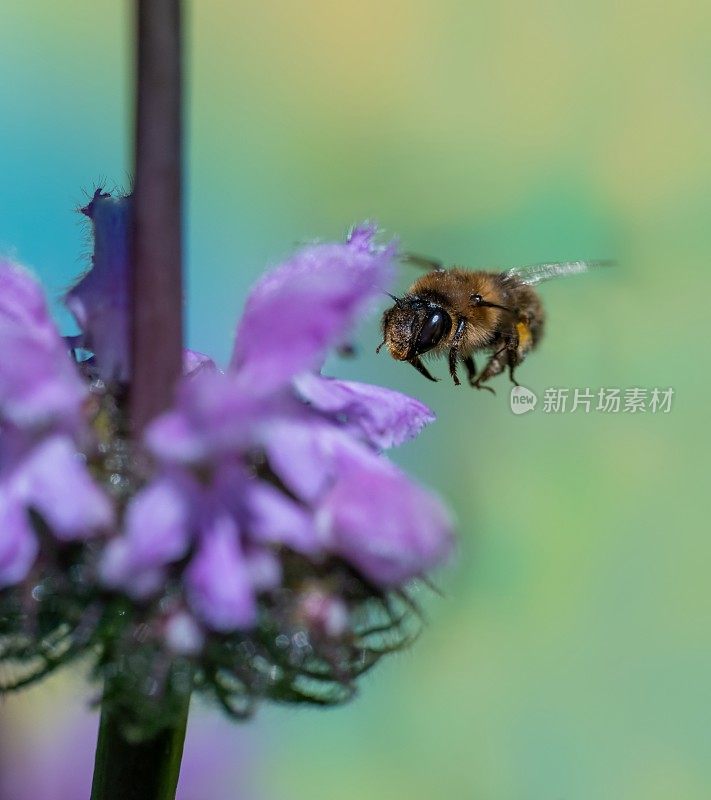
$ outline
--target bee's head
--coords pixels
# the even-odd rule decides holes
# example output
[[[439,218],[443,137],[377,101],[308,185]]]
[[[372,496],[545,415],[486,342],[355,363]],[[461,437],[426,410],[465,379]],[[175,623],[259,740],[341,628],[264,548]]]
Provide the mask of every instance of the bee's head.
[[[385,345],[394,359],[405,361],[409,360],[434,348],[449,334],[452,326],[452,320],[449,314],[440,306],[416,297],[405,296],[404,298],[395,298],[395,305],[384,312],[382,320],[383,342],[378,349]]]

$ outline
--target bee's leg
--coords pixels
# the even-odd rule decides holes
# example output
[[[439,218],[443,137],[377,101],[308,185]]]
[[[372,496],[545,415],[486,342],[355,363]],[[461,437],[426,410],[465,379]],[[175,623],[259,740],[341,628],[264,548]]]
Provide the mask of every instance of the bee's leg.
[[[509,341],[507,349],[509,378],[516,387],[520,385],[516,380],[514,376],[514,369],[520,364],[523,359],[519,356],[519,339],[517,335]]]
[[[409,363],[416,368],[418,372],[431,381],[436,382],[439,380],[431,375],[431,374],[427,369],[424,364],[418,356],[416,356],[409,360]]]
[[[508,363],[508,349],[506,346],[493,354],[478,377],[472,385],[478,389],[486,389],[495,394],[493,387],[482,385],[487,381],[504,371]]]
[[[497,394],[494,388],[488,385],[481,384],[481,378],[477,379],[472,385],[472,387],[481,390],[486,390],[490,392],[495,395]]]
[[[452,347],[449,352],[449,371],[455,385],[458,386],[460,385],[460,381],[457,374],[456,365],[458,354],[456,348]]]
[[[514,376],[514,370],[519,363],[515,356],[510,354],[509,357],[509,362],[508,366],[509,374],[510,381],[516,386],[520,385]]]
[[[454,336],[452,340],[451,347],[449,353],[449,371],[455,385],[460,386],[460,381],[457,374],[457,360],[459,356],[459,349],[466,326],[466,320],[463,318],[459,318]]]
[[[462,359],[462,360],[467,372],[467,375],[470,386],[473,386],[476,378],[476,366],[473,357],[469,355]]]

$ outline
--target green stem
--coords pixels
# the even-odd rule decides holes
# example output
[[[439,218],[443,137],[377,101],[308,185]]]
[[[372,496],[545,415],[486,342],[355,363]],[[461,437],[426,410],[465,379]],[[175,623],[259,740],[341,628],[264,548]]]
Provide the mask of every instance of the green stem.
[[[106,705],[102,709],[95,761],[91,800],[174,800],[178,782],[190,700],[186,694],[182,715],[177,717],[173,726],[163,729],[150,740],[133,742],[126,737],[124,728],[117,716]]]

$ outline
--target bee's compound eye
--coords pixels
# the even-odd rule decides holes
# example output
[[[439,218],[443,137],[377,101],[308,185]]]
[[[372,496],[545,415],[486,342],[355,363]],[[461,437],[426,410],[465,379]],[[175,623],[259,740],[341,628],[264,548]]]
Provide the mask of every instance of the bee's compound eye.
[[[451,319],[448,314],[441,309],[437,309],[430,314],[422,325],[418,335],[415,348],[416,354],[420,354],[425,352],[436,346],[440,341],[449,331],[451,327]]]
[[[480,305],[483,301],[483,297],[478,293],[471,295],[471,301],[473,305]]]

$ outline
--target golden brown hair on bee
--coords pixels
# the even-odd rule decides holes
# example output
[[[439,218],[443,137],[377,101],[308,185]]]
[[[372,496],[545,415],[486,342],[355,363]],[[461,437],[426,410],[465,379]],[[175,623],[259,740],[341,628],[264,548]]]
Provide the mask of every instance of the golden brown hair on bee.
[[[393,358],[410,363],[428,379],[435,380],[422,361],[422,355],[447,355],[450,374],[455,384],[459,385],[457,365],[464,364],[470,385],[494,391],[484,383],[508,368],[510,378],[515,383],[514,370],[539,342],[543,332],[545,315],[542,304],[532,285],[562,275],[575,274],[606,262],[567,262],[559,264],[546,264],[503,272],[495,272],[457,268],[432,270],[413,283],[402,298],[393,297],[395,304],[384,313],[382,320],[383,341],[377,350],[385,345]],[[473,354],[480,351],[489,351],[488,360],[481,372],[477,372]]]

